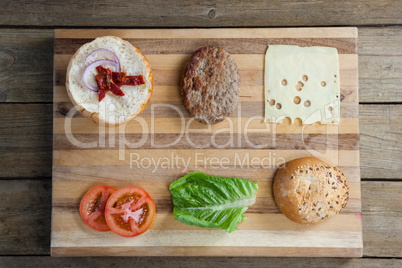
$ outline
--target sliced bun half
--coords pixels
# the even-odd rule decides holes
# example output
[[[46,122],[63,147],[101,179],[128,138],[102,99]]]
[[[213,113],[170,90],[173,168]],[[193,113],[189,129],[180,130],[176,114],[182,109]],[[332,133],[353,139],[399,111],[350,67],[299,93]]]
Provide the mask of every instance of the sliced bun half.
[[[66,79],[66,87],[69,98],[82,115],[96,123],[107,126],[116,126],[127,122],[133,119],[143,111],[149,102],[153,91],[153,74],[150,65],[145,57],[140,50],[127,41],[117,37],[111,36],[97,37],[93,42],[87,43],[80,47],[70,60],[67,70]],[[121,70],[130,76],[142,75],[146,85],[131,86],[127,85],[120,86],[125,96],[118,96],[108,91],[103,100],[99,102],[98,92],[92,91],[86,87],[83,81],[83,73],[86,67],[92,62],[101,59],[105,59],[103,53],[89,57],[89,61],[86,62],[86,57],[93,51],[99,49],[106,49],[114,53],[120,61]],[[94,72],[93,76],[97,75]]]

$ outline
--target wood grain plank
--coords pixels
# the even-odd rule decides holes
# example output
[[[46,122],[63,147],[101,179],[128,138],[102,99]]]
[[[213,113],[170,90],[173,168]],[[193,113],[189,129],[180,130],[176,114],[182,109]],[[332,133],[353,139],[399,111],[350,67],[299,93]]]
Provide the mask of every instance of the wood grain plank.
[[[228,117],[220,123],[211,126],[203,124],[188,117],[174,118],[143,118],[140,116],[124,125],[119,126],[117,130],[115,129],[111,130],[90,121],[86,118],[70,118],[71,122],[61,118],[54,118],[54,134],[61,134],[65,133],[65,127],[72,135],[79,134],[109,133],[112,131],[129,134],[134,133],[143,133],[144,135],[151,133],[203,133],[211,134],[219,130],[227,132],[232,131],[232,133],[264,133],[268,135],[288,133],[297,134],[303,133],[318,134],[344,134],[349,133],[354,134],[358,133],[359,126],[358,123],[358,118],[340,118],[340,125],[323,125],[316,123],[309,125],[302,125],[299,120],[291,124],[290,119],[286,118],[282,120],[280,124],[266,123],[263,117],[244,118],[232,117]]]
[[[1,83],[0,90],[0,103],[7,102],[51,102],[53,96],[52,87],[53,81],[52,77],[53,45],[53,30],[31,30],[9,29],[0,29],[0,79]]]
[[[396,105],[383,106],[377,105],[361,105],[360,108],[361,145],[362,161],[362,174],[363,178],[398,178],[402,169],[400,161],[402,149],[396,149],[401,147],[400,138],[401,126],[399,123],[402,112],[400,106]],[[371,152],[380,150],[381,154],[374,154]]]
[[[360,101],[361,103],[368,102],[374,103],[387,102],[402,103],[402,56],[394,55],[396,56],[369,55],[371,56],[360,55],[359,60],[359,65],[365,72],[359,71],[361,84],[360,91],[362,95]]]
[[[0,160],[2,164],[0,166],[0,177],[18,177],[29,178],[46,176],[51,177],[52,151],[52,104],[0,104],[0,120],[1,124],[0,131]]]
[[[124,240],[110,232],[99,233],[87,232],[89,230],[52,232],[51,251],[53,255],[53,248],[63,250],[67,256],[74,256],[73,249],[80,249],[80,256],[102,255],[106,253],[111,255],[152,256],[256,256],[308,256],[338,256],[361,257],[361,232],[319,231],[307,231],[299,232],[295,230],[268,231],[258,230],[241,230],[228,234],[221,230],[155,230],[151,229],[144,234],[131,240]],[[325,248],[337,248],[339,252],[327,253]],[[97,240],[108,241],[108,246],[99,246]],[[149,247],[159,250],[144,250]],[[297,239],[302,233],[304,239]],[[101,251],[107,248],[111,251]],[[318,249],[313,252],[311,248]],[[289,252],[284,249],[289,248]],[[70,254],[67,249],[71,250]]]
[[[311,28],[287,28],[286,31],[278,31],[278,29],[272,28],[260,28],[231,28],[209,29],[196,28],[197,32],[192,29],[165,29],[161,33],[159,29],[92,29],[88,30],[78,29],[62,29],[55,31],[55,39],[62,39],[71,38],[76,39],[95,38],[104,35],[112,35],[114,34],[126,39],[153,39],[157,38],[168,39],[224,39],[255,38],[259,39],[268,37],[277,39],[284,38],[295,38],[299,39],[308,38],[356,38],[358,33],[356,27],[336,27],[316,28],[311,32]]]
[[[278,213],[264,214],[251,213],[248,209],[245,215],[248,219],[238,225],[238,229],[244,231],[248,230],[281,231],[291,230],[304,231],[308,231],[312,229],[319,231],[339,231],[339,233],[346,232],[361,232],[361,213],[356,213],[344,211],[339,215],[316,227],[310,226],[304,226],[291,221],[278,211]],[[74,206],[74,213],[69,213],[57,214],[58,210],[53,216],[53,223],[55,227],[53,231],[67,234],[77,232],[82,230],[86,232],[93,232],[89,227],[85,226],[77,210],[78,206]],[[152,226],[152,230],[196,230],[200,231],[204,229],[198,227],[186,225],[175,220],[173,213],[163,212],[158,214]],[[172,208],[169,208],[169,212],[171,212]],[[151,239],[149,235],[148,240]]]
[[[333,38],[324,38],[321,36],[315,39],[311,36],[317,36],[317,31],[299,29],[298,36],[302,32],[306,32],[305,36],[295,38],[294,36],[278,38],[271,37],[269,30],[266,36],[262,36],[262,33],[258,33],[261,37],[250,36],[250,31],[243,33],[236,38],[236,33],[248,30],[249,29],[219,29],[217,30],[203,30],[208,32],[204,35],[197,30],[197,34],[192,37],[185,36],[184,38],[173,39],[178,31],[172,30],[165,30],[161,33],[154,33],[153,38],[145,38],[150,33],[145,32],[133,33],[136,38],[127,38],[125,39],[141,50],[145,55],[157,55],[162,53],[170,55],[181,54],[191,54],[201,47],[206,46],[217,46],[224,47],[227,52],[231,54],[242,54],[246,55],[261,54],[265,54],[268,45],[284,44],[302,46],[329,46],[337,48],[339,54],[357,54],[357,48],[355,40],[356,35],[352,38],[338,38],[331,36]],[[74,54],[76,50],[84,44],[92,41],[95,37],[105,35],[104,31],[94,31],[92,30],[87,33],[84,31],[77,35],[87,35],[84,39],[74,39],[77,37],[71,34],[69,38],[55,39],[55,54]],[[229,38],[222,36],[231,33],[234,35]],[[187,32],[181,30],[180,36]],[[193,34],[193,30],[189,30],[188,34]],[[87,37],[93,35],[92,39]],[[113,32],[114,36],[118,33]],[[127,35],[123,33],[122,36]]]
[[[52,144],[51,125],[52,127],[51,115],[52,107],[48,104],[9,104],[0,106],[1,111],[0,115],[2,126],[0,129],[0,146],[3,150],[1,155],[3,165],[0,166],[0,177],[22,177],[51,176],[51,152]],[[398,135],[401,131],[398,117],[402,114],[401,108],[397,105],[360,105],[361,153],[362,178],[400,178],[400,163],[402,148],[402,144]],[[380,154],[374,154],[373,150],[381,150]],[[387,117],[392,114],[394,119]],[[382,164],[376,165],[377,161]],[[20,168],[9,168],[18,166]],[[20,134],[16,134],[17,129]]]
[[[188,165],[196,168],[201,166],[215,168],[224,168],[227,166],[235,166],[240,168],[257,167],[264,167],[269,168],[274,167],[287,161],[301,157],[311,156],[312,152],[305,150],[267,150],[227,149],[223,150],[217,149],[187,149],[140,149],[104,150],[53,150],[54,161],[52,165],[57,166],[88,166],[87,167],[100,165],[121,166],[127,166],[138,165],[144,168],[153,169],[155,163],[162,159],[169,159],[173,156],[183,160]],[[326,150],[325,152],[318,151],[315,153],[320,153],[320,158],[325,161],[334,163],[336,165],[356,167],[360,165],[359,158],[359,151],[339,150]],[[176,162],[169,161],[170,164],[176,164]],[[277,160],[271,162],[270,159]]]
[[[358,142],[359,138],[358,134],[319,134],[307,133],[302,135],[298,134],[286,134],[268,135],[264,133],[248,133],[246,136],[238,133],[221,133],[215,136],[207,134],[193,133],[189,136],[189,139],[183,138],[179,139],[179,134],[171,133],[158,133],[152,135],[152,138],[147,139],[141,148],[148,149],[156,148],[164,145],[171,144],[170,148],[175,149],[191,149],[195,146],[205,148],[216,148],[233,140],[233,144],[225,147],[227,148],[252,149],[257,147],[261,149],[276,149],[283,150],[287,149],[302,150],[308,148],[315,150],[323,150],[327,149],[332,150],[336,149],[343,150],[358,150],[359,146]],[[131,142],[138,141],[142,138],[143,134],[138,133],[130,134],[121,134],[109,133],[101,137],[97,134],[77,134],[73,137],[78,141],[85,144],[98,143],[98,150],[119,148],[119,145],[127,141]],[[77,149],[77,146],[71,143],[69,139],[63,134],[56,134],[54,137],[54,150],[66,150]],[[79,148],[83,151],[91,148]]]
[[[360,129],[361,163],[361,167],[364,178],[401,178],[402,166],[402,123],[402,105],[360,105]]]
[[[350,249],[347,250],[337,247],[332,248],[328,247],[319,248],[311,247],[305,247],[301,248],[297,247],[275,247],[271,248],[255,247],[244,250],[244,247],[211,247],[139,247],[135,251],[127,247],[116,247],[110,248],[106,247],[92,248],[85,247],[65,248],[53,247],[51,250],[51,255],[55,257],[70,256],[105,256],[101,253],[108,249],[110,252],[109,256],[171,256],[180,256],[195,257],[200,255],[204,255],[214,257],[228,256],[245,257],[253,256],[255,257],[268,256],[282,257],[280,256],[300,257],[304,257],[308,254],[312,257],[330,256],[329,257],[341,256],[345,258],[354,258],[362,256],[362,249]]]
[[[141,117],[146,118],[170,118],[191,117],[184,105],[181,101],[177,102],[170,101],[158,102],[151,100],[146,109],[141,113]],[[232,117],[251,118],[255,116],[259,116],[263,118],[265,109],[264,98],[257,101],[248,101],[243,103],[239,103],[231,114]],[[340,118],[358,118],[358,105],[354,102],[341,102]],[[74,117],[79,117],[83,118],[77,110],[71,111],[74,105],[70,102],[63,102],[61,103],[55,103],[56,109],[54,117],[57,118],[65,118],[70,111],[75,112]]]
[[[402,53],[400,46],[402,39],[402,26],[395,26],[393,27],[364,27],[359,29],[359,73],[360,95],[360,102],[402,102]]]
[[[170,168],[163,168],[153,169],[150,171],[139,166],[133,165],[132,167],[120,166],[96,166],[91,166],[91,170],[85,167],[55,166],[53,172],[53,182],[66,181],[72,181],[79,182],[100,180],[106,183],[118,183],[124,181],[130,181],[133,173],[138,174],[143,181],[154,182],[158,182],[167,177],[171,179],[172,181],[178,179],[188,173],[194,171],[198,171],[217,176],[227,176],[227,174],[234,174],[238,177],[255,181],[271,181],[275,174],[276,170],[275,168],[237,168],[229,166],[224,169],[209,168],[200,166],[196,169],[192,167],[185,168],[184,165],[180,166],[174,166]],[[360,167],[339,166],[350,182],[360,182]],[[114,171],[118,170],[119,174]]]
[[[402,182],[398,181],[399,182],[362,182],[362,199],[363,221],[364,253],[365,256],[374,257],[402,257],[402,239],[401,241],[402,233],[402,201]]]
[[[146,1],[124,1],[117,5],[112,1],[104,1],[101,6],[95,2],[85,2],[75,0],[67,2],[56,2],[49,5],[44,1],[27,2],[23,1],[11,1],[6,3],[0,13],[0,25],[19,26],[59,26],[66,27],[70,26],[87,27],[193,27],[261,27],[312,26],[398,24],[402,23],[399,15],[402,7],[400,2],[391,0],[381,1],[366,1],[360,0],[331,2],[330,8],[327,2],[307,1],[270,1],[262,0],[247,2],[212,2],[200,3],[196,1],[188,1],[177,3],[171,0],[155,3],[151,5]],[[126,19],[116,21],[116,14]],[[294,11],[294,16],[289,16],[289,10]]]
[[[1,237],[0,250],[0,255],[33,254],[49,254],[50,240],[51,196],[51,178],[41,180],[0,180],[0,193],[2,197],[2,204],[0,207],[0,213],[1,217],[0,222]]]
[[[135,263],[136,267],[156,267],[177,268],[175,267],[190,268],[194,267],[203,268],[217,267],[226,268],[240,267],[247,268],[257,268],[268,264],[273,267],[309,267],[313,268],[332,267],[350,268],[365,267],[379,268],[388,267],[402,267],[402,259],[370,258],[354,258],[350,259],[342,258],[290,258],[242,257],[237,258],[217,257],[212,258],[196,257],[123,257],[101,257],[54,258],[47,256],[28,256],[20,257],[10,256],[0,257],[0,262],[6,267],[21,267],[28,266],[48,268],[61,267],[65,266],[70,267],[111,267],[115,266],[120,267],[128,267]]]

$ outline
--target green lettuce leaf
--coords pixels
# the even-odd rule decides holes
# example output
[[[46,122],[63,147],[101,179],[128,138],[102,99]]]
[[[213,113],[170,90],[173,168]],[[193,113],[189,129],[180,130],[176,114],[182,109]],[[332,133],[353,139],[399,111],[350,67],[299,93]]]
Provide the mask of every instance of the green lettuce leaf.
[[[207,228],[218,228],[223,229],[230,233],[238,229],[236,227],[239,222],[246,220],[243,214],[255,201],[258,188],[258,184],[244,179],[211,176],[200,172],[193,172],[172,183],[168,189],[171,191],[174,208],[173,212],[176,220],[189,225]]]

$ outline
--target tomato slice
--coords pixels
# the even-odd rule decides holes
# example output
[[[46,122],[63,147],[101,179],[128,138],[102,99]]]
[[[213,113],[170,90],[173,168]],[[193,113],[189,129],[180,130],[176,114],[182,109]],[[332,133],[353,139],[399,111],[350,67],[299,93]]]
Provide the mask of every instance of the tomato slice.
[[[106,221],[111,230],[120,236],[131,237],[139,235],[148,230],[154,220],[156,211],[155,203],[146,191],[140,187],[130,186],[118,190],[111,195],[106,205],[105,214]]]
[[[85,223],[91,228],[97,231],[103,232],[110,231],[110,229],[106,222],[105,217],[105,208],[107,201],[112,194],[116,189],[110,186],[104,185],[98,185],[89,190],[82,199],[80,205],[80,214]]]

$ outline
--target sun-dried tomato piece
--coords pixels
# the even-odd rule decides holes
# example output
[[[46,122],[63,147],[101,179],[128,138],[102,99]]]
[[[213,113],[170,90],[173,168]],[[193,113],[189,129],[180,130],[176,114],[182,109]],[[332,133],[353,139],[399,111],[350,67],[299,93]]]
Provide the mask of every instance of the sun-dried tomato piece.
[[[142,75],[136,76],[127,76],[125,72],[112,72],[112,76],[113,80],[118,86],[127,85],[135,86],[143,84],[145,84],[145,82]]]
[[[113,80],[112,76],[112,72],[108,67],[107,69],[102,67],[103,66],[99,66],[95,68],[98,71],[98,75],[95,76],[99,89],[99,102],[103,99],[108,91],[110,91],[114,94],[120,96],[124,96],[124,94],[122,90],[117,86]]]
[[[126,76],[124,83],[124,85],[130,85],[134,86],[138,85],[145,84],[145,82],[142,75],[138,75],[140,76]]]
[[[136,76],[127,76],[125,72],[112,72],[108,67],[107,69],[99,65],[96,69],[99,74],[95,76],[99,89],[99,102],[106,96],[106,92],[110,91],[114,94],[120,96],[124,96],[123,92],[120,88],[120,86],[125,85],[137,86],[138,85],[145,84],[145,82],[142,75]]]
[[[115,83],[120,86],[122,83],[123,85],[126,78],[126,73],[124,72],[112,72],[112,78]]]

